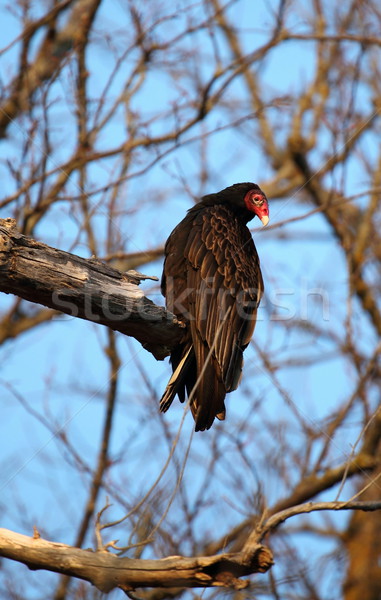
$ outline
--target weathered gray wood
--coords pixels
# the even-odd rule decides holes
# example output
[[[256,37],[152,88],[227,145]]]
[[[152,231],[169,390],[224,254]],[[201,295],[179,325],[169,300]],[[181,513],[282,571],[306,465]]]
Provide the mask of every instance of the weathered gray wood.
[[[189,558],[178,556],[155,560],[133,559],[118,557],[106,551],[84,550],[41,539],[37,533],[33,538],[4,529],[0,529],[0,555],[26,564],[30,569],[44,569],[72,576],[89,581],[99,589],[106,593],[117,587],[126,591],[141,587],[199,587],[222,586],[240,589],[245,588],[248,582],[237,578],[250,574],[267,571],[273,563],[271,551],[258,543],[249,563],[244,563],[240,554],[223,554],[218,556]]]
[[[135,338],[158,359],[162,359],[170,353],[170,349],[179,341],[184,327],[177,320],[175,316],[145,297],[144,293],[138,286],[142,277],[121,272],[95,259],[85,259],[61,250],[56,249],[20,234],[17,230],[15,221],[11,219],[0,219],[0,291],[14,294],[26,300],[41,304],[69,315],[105,325],[116,331]]]

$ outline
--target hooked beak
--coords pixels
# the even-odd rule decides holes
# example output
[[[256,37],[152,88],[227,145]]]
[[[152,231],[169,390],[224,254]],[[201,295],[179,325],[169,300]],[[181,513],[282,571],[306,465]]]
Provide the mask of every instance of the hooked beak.
[[[261,221],[264,227],[265,226],[269,223],[269,216],[267,215],[262,215],[260,218]]]

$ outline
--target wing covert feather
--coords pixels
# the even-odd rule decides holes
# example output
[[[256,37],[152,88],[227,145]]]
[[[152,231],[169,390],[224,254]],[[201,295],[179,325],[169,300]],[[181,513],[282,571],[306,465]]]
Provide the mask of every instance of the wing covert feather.
[[[193,343],[205,345],[208,352],[213,346],[212,357],[218,375],[224,384],[227,392],[237,387],[242,365],[242,352],[249,342],[254,329],[257,308],[263,288],[258,256],[249,230],[223,205],[215,205],[196,215],[184,252],[188,264],[187,277],[187,285],[190,290],[189,309],[195,320],[192,330]],[[201,361],[203,353],[195,348],[196,355]]]
[[[225,419],[225,394],[237,388],[240,379],[243,361],[243,352],[250,341],[254,329],[258,305],[263,292],[263,284],[257,252],[246,223],[253,218],[254,211],[246,205],[246,194],[255,192],[253,198],[261,194],[264,205],[263,214],[268,213],[267,199],[255,183],[246,182],[232,186],[218,193],[205,196],[191,209],[170,235],[165,246],[165,258],[161,287],[166,300],[166,306],[185,324],[183,336],[179,343],[171,352],[172,375],[161,400],[160,407],[163,412],[167,410],[177,394],[182,403],[187,396],[195,422],[195,431],[209,429],[215,418]]]

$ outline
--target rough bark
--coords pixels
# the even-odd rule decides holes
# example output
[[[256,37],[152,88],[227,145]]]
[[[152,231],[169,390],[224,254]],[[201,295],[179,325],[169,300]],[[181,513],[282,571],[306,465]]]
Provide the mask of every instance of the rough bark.
[[[118,557],[106,551],[96,551],[79,549],[41,539],[37,532],[33,538],[4,529],[0,529],[0,555],[23,563],[33,570],[44,569],[77,577],[90,582],[103,592],[107,593],[117,587],[126,591],[132,590],[138,587],[201,587],[220,586],[241,589],[247,586],[248,582],[237,578],[250,574],[266,572],[273,563],[271,551],[258,543],[248,562],[244,562],[243,555],[223,554],[217,556],[188,558],[177,556],[156,560],[131,559]]]
[[[95,259],[85,259],[64,251],[58,250],[23,235],[17,231],[15,221],[11,219],[1,219],[0,224],[0,291],[14,294],[26,300],[43,305],[66,314],[105,325],[114,330],[136,338],[140,343],[158,359],[162,359],[169,354],[170,350],[179,340],[183,332],[183,326],[172,314],[145,297],[144,292],[138,287],[141,280],[146,278],[134,272],[123,273]]]

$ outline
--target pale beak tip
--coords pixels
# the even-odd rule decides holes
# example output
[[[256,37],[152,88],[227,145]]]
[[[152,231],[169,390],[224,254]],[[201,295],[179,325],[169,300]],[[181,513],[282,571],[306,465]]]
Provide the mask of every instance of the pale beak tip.
[[[264,227],[265,226],[269,223],[269,217],[268,215],[264,215],[261,217],[261,221]]]

